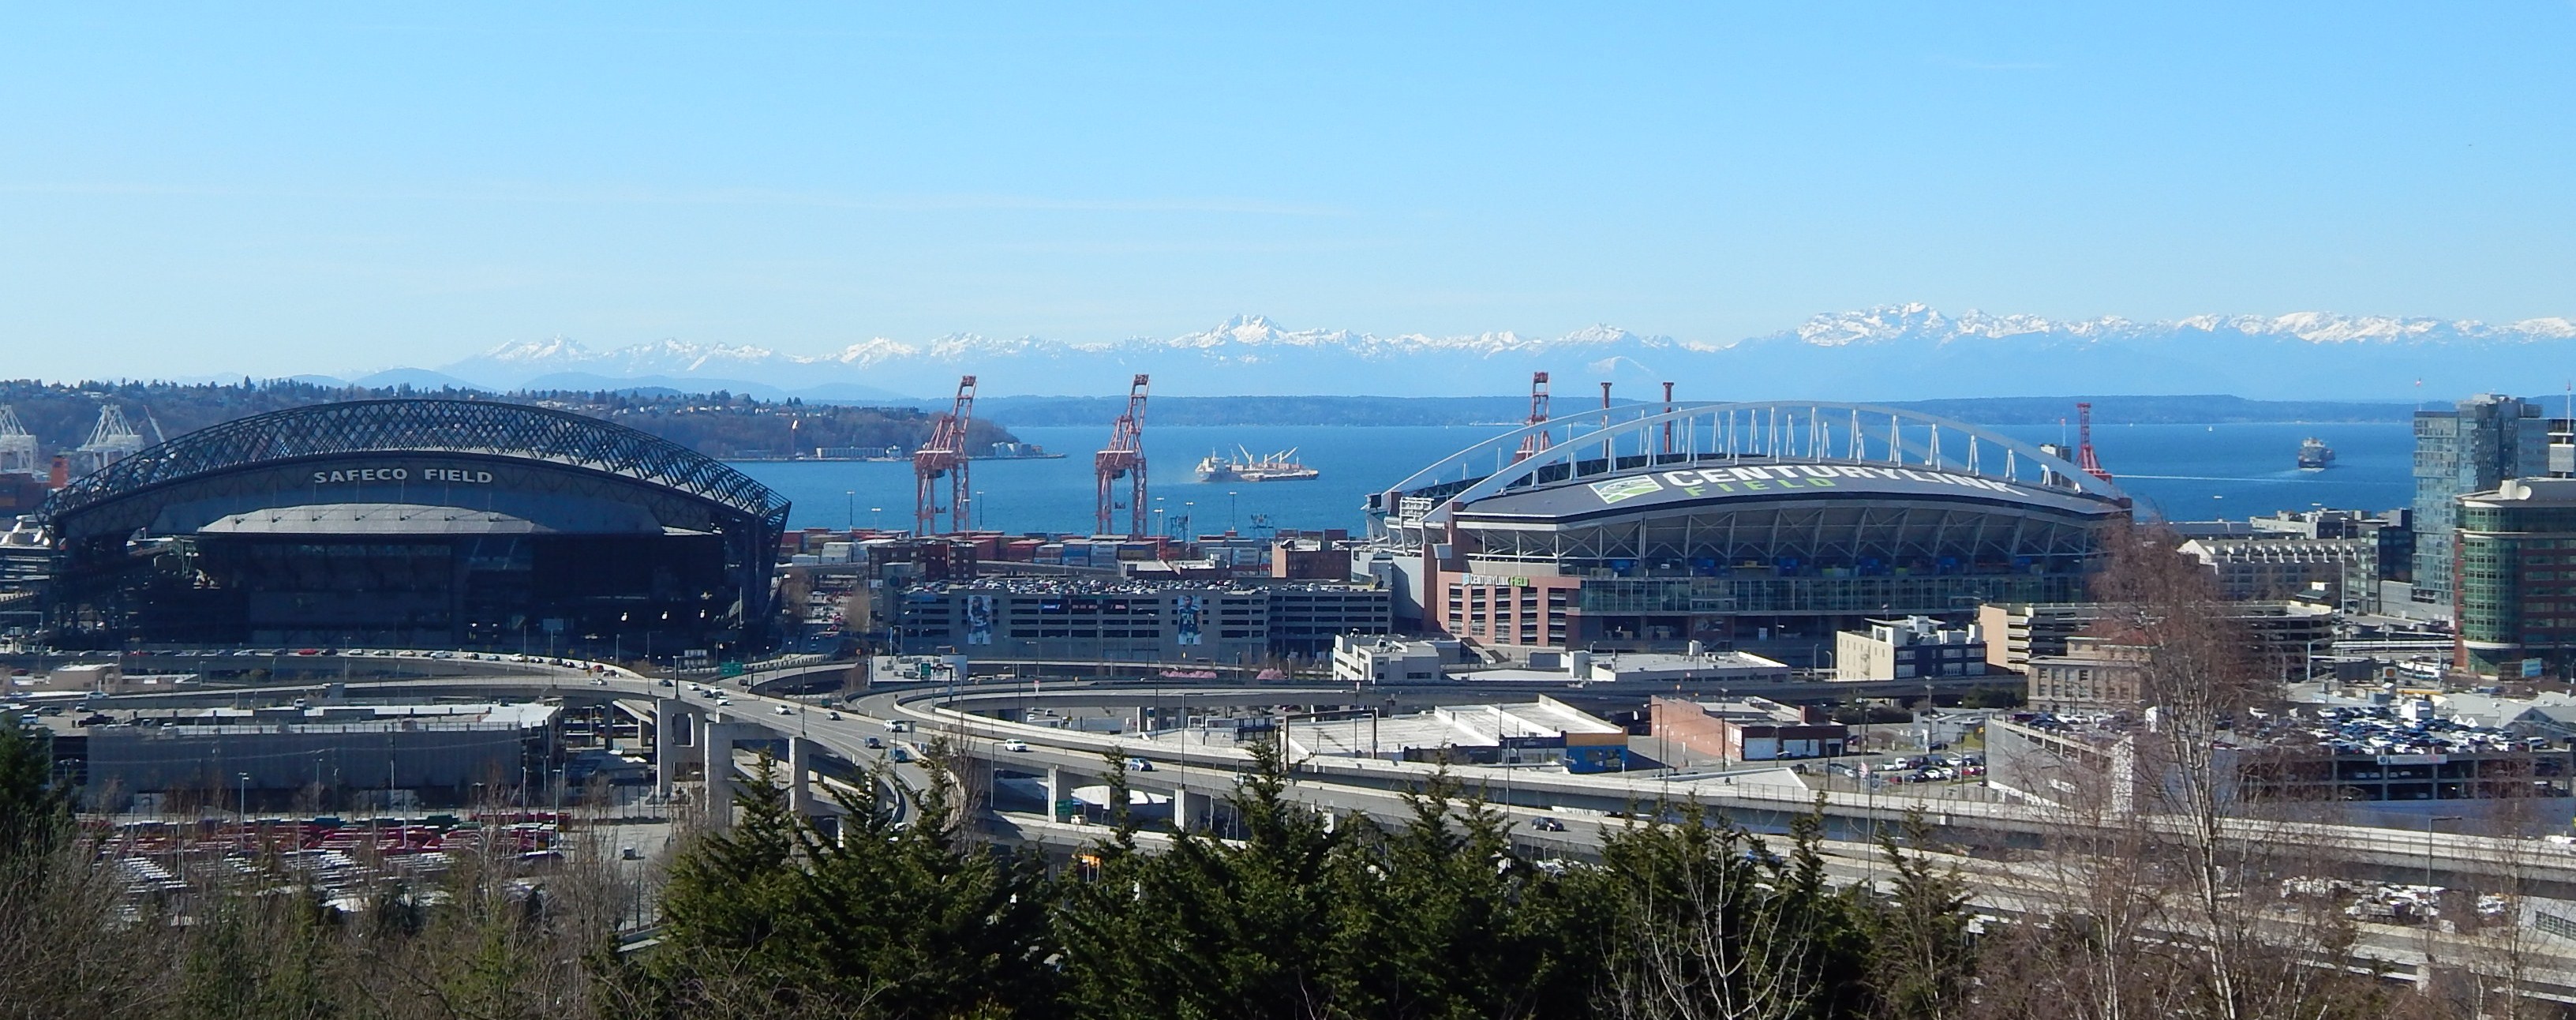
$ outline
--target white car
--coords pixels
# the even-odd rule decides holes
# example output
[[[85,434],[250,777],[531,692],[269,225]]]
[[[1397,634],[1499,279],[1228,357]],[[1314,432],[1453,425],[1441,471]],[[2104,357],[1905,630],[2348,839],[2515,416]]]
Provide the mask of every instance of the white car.
[[[1011,752],[1027,752],[1031,750],[1031,745],[1024,741],[1014,739],[1003,742],[1002,746],[1003,750]]]
[[[774,713],[783,716],[794,715],[794,710],[790,707],[785,705],[775,706]]]

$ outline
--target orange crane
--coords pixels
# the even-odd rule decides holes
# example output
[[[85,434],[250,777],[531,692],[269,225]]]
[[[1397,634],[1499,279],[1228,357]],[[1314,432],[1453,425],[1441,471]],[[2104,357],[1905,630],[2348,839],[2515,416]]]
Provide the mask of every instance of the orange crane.
[[[926,536],[934,533],[938,515],[949,512],[949,531],[965,531],[971,527],[970,505],[971,493],[966,438],[976,386],[976,377],[970,375],[962,377],[951,409],[936,418],[930,438],[912,456],[917,481],[915,533]],[[949,507],[940,507],[935,483],[944,476],[950,481]]]
[[[2077,466],[2085,473],[2105,483],[2113,482],[2113,477],[2099,462],[2091,439],[2090,422],[2091,403],[2087,402],[2077,402],[2079,424],[2077,454]]]
[[[1133,376],[1130,395],[1125,411],[1116,419],[1108,447],[1097,452],[1095,458],[1098,492],[1095,534],[1110,535],[1116,509],[1121,505],[1116,500],[1115,482],[1124,477],[1130,481],[1130,492],[1125,506],[1131,511],[1127,537],[1139,539],[1146,537],[1147,465],[1141,446],[1141,431],[1146,407],[1149,375],[1140,373]]]
[[[1539,371],[1533,373],[1532,382],[1531,411],[1526,423],[1533,426],[1544,424],[1549,420],[1549,372]],[[1544,431],[1524,437],[1513,459],[1517,463],[1553,446],[1551,433]]]

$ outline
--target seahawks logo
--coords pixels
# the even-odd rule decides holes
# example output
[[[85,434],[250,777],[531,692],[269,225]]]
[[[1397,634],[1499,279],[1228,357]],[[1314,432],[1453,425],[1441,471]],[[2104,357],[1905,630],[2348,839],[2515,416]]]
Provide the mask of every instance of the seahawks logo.
[[[1605,504],[1614,504],[1629,499],[1662,491],[1663,486],[1650,476],[1637,476],[1591,483],[1590,487]]]

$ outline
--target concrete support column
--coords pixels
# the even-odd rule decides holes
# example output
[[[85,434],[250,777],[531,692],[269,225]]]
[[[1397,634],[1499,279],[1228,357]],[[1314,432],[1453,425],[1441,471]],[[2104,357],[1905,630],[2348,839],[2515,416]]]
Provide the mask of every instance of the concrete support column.
[[[1193,814],[1201,808],[1202,796],[1196,795],[1183,787],[1176,786],[1171,793],[1172,817],[1173,828],[1178,832],[1189,832],[1194,830]]]
[[[803,738],[788,737],[788,752],[786,764],[790,780],[790,810],[801,816],[813,814],[815,807],[808,775],[813,766],[813,755],[820,748]]]
[[[737,778],[732,758],[734,742],[741,724],[723,723],[710,716],[700,728],[701,741],[704,758],[704,790],[709,824],[719,831],[730,829]]]
[[[1063,798],[1064,778],[1061,768],[1051,766],[1046,769],[1043,777],[1046,799],[1044,811],[1050,821],[1059,820],[1058,807]]]
[[[680,732],[687,724],[685,720],[686,714],[677,698],[657,698],[654,703],[653,715],[656,794],[664,799],[670,795],[679,763]]]

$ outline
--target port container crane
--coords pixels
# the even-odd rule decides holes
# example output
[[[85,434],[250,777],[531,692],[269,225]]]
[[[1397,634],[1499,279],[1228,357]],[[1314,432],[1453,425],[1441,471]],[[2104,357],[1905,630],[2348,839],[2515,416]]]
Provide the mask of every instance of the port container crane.
[[[1141,373],[1133,376],[1126,410],[1115,420],[1110,444],[1095,455],[1095,471],[1097,478],[1096,534],[1111,534],[1116,511],[1122,504],[1117,502],[1117,484],[1122,478],[1128,481],[1129,492],[1124,506],[1129,510],[1128,537],[1139,539],[1146,537],[1147,463],[1141,444],[1141,430],[1146,407],[1149,376]]]
[[[1531,426],[1542,425],[1549,421],[1549,372],[1539,371],[1533,373],[1532,380],[1531,411],[1526,423]],[[1553,444],[1551,434],[1545,430],[1524,437],[1513,459],[1515,463],[1551,448]]]
[[[915,532],[925,536],[935,533],[939,514],[949,513],[949,531],[969,531],[971,490],[966,440],[976,388],[976,376],[962,376],[951,409],[935,419],[930,438],[912,454],[917,486]],[[944,477],[949,483],[948,507],[939,506],[937,482]]]

